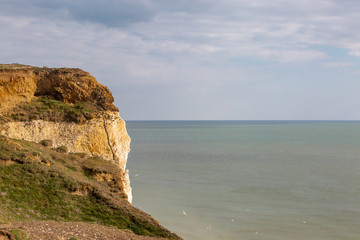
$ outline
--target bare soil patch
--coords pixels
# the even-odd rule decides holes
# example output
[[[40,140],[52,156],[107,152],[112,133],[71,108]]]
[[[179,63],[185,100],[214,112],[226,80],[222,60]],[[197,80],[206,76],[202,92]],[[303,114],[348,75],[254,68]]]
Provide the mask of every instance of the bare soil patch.
[[[24,222],[12,223],[4,225],[0,225],[0,240],[13,240],[13,239],[9,231],[13,229],[20,229],[26,233],[29,239],[36,240],[67,240],[71,239],[86,240],[160,240],[165,238],[158,238],[142,236],[137,235],[127,230],[122,230],[112,227],[103,226],[95,224],[80,222],[66,222],[44,221],[33,221],[29,222]]]

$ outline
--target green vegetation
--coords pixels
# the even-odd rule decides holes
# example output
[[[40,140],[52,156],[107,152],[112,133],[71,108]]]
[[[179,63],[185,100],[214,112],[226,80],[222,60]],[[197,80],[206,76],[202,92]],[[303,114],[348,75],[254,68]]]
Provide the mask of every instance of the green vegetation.
[[[17,240],[28,240],[27,234],[20,229],[16,229],[9,231],[15,236]]]
[[[0,70],[16,70],[27,69],[31,69],[35,70],[35,72],[45,71],[58,70],[68,70],[66,71],[73,70],[81,70],[78,68],[50,68],[46,66],[40,67],[38,67],[27,65],[17,63],[13,63],[11,64],[0,64]]]
[[[26,65],[15,63],[11,64],[0,64],[0,70],[4,70],[19,69],[24,69],[33,68],[33,67]]]
[[[60,146],[54,149],[57,150],[55,151],[62,153],[67,153],[68,150],[66,146]]]
[[[144,235],[166,237],[173,237],[170,233],[161,227],[149,216],[132,207],[125,199],[118,181],[121,177],[114,166],[109,162],[96,157],[89,158],[82,154],[72,154],[60,153],[53,149],[48,148],[39,144],[19,140],[15,140],[0,136],[0,223],[36,220],[77,221],[89,222],[116,227],[122,229],[128,229],[137,234]],[[107,173],[114,177],[111,181],[97,181],[95,175],[99,173]],[[19,239],[27,239],[19,233]]]
[[[83,102],[74,104],[73,105],[64,103],[64,102],[53,99],[46,97],[40,97],[30,102],[23,104],[12,110],[12,112],[6,117],[2,117],[1,122],[5,122],[13,120],[18,121],[43,120],[48,121],[59,122],[63,121],[81,123],[94,117],[98,111],[102,111],[101,110],[98,105],[87,102]]]
[[[45,139],[47,140],[43,140],[39,143],[42,145],[46,147],[51,147],[53,143],[53,141],[51,140]]]

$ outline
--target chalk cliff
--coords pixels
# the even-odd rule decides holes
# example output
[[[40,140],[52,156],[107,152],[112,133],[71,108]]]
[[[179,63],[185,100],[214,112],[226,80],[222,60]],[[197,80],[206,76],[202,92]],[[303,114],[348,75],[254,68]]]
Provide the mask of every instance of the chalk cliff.
[[[130,204],[132,199],[129,175],[126,166],[127,159],[130,148],[130,139],[127,133],[124,120],[120,118],[118,109],[113,105],[114,98],[108,88],[98,83],[95,78],[88,73],[79,69],[59,68],[41,68],[16,64],[0,64],[0,239],[15,239],[14,231],[32,239],[69,239],[73,236],[79,236],[83,239],[88,240],[98,238],[105,239],[182,239],[162,226],[156,219]]]
[[[8,137],[30,141],[39,142],[46,140],[51,140],[54,148],[63,146],[67,151],[77,153],[85,153],[91,156],[98,156],[115,163],[122,176],[120,184],[130,203],[132,199],[131,190],[128,172],[126,165],[128,154],[130,150],[130,138],[127,133],[124,120],[120,118],[118,109],[113,104],[114,99],[108,88],[98,83],[95,78],[88,73],[79,69],[57,68],[43,68],[14,64],[6,65],[0,63],[0,134]]]

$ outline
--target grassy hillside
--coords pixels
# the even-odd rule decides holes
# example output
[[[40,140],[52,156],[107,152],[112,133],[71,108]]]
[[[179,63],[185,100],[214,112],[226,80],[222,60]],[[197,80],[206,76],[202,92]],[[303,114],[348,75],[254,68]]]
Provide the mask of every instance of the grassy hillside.
[[[88,157],[83,154],[67,154],[64,147],[52,149],[50,141],[44,141],[40,144],[25,141],[10,139],[0,135],[0,223],[53,220],[64,222],[90,222],[110,226],[114,226],[121,229],[128,229],[139,235],[155,236],[175,239],[179,238],[162,227],[149,215],[135,208],[124,199],[119,172],[113,164],[100,158],[94,157]]]

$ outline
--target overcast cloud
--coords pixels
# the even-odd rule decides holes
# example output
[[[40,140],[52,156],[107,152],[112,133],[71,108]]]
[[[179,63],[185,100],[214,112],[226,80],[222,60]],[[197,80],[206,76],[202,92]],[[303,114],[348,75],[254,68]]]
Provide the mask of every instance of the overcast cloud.
[[[0,62],[5,63],[17,62],[31,65],[55,67],[78,67],[90,72],[102,83],[108,86],[112,91],[124,119],[360,119],[360,113],[357,109],[360,104],[359,83],[360,33],[360,2],[353,0],[226,0],[222,1],[204,0],[61,0],[1,0],[0,5],[0,41],[1,47]]]

